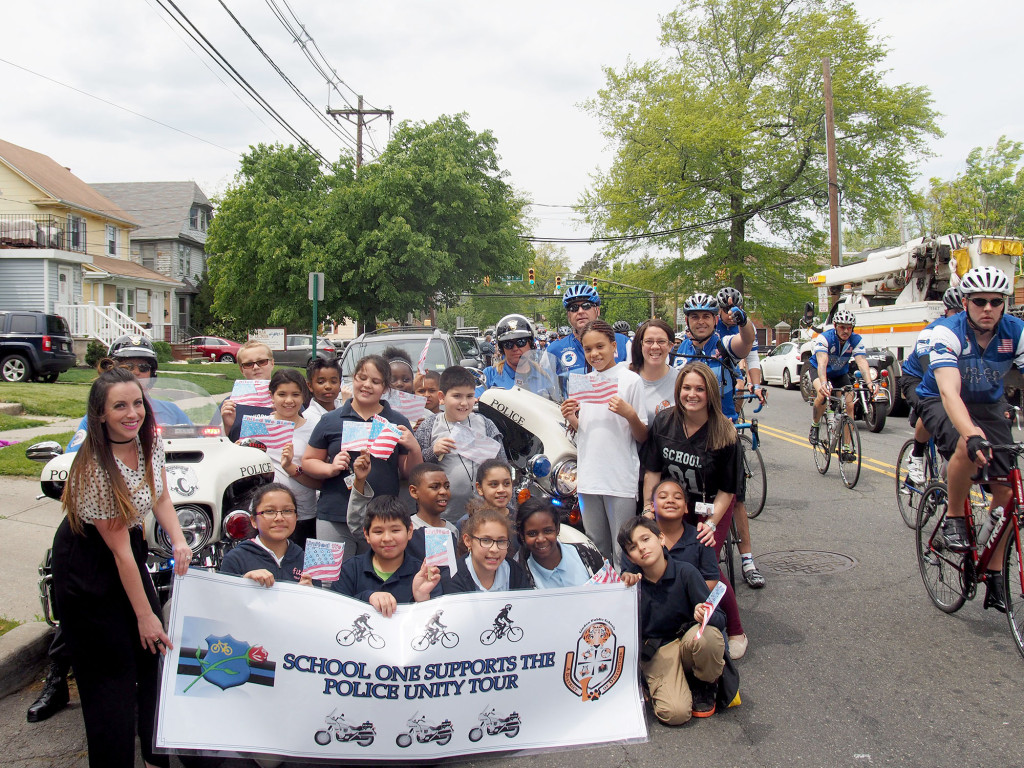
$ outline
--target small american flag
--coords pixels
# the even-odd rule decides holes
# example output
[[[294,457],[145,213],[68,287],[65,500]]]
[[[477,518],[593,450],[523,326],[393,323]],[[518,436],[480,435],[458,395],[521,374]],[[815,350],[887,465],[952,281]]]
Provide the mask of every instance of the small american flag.
[[[452,533],[446,528],[438,528],[428,527],[424,529],[425,539],[425,555],[424,562],[429,566],[448,567],[453,576],[457,571],[457,561],[454,549]]]
[[[620,583],[622,580],[618,574],[607,560],[605,560],[603,566],[588,580],[587,584],[607,584]]]
[[[243,380],[234,381],[230,399],[238,405],[273,408],[272,398],[269,392],[269,382],[262,380]]]
[[[421,374],[426,373],[426,361],[432,336],[427,340],[419,356],[417,364],[417,372]]]
[[[307,538],[304,555],[303,575],[325,582],[333,582],[339,580],[343,559],[345,544],[341,542],[334,542]]]
[[[1007,338],[1003,338],[1005,339],[1000,339],[997,352],[1002,353],[1012,353],[1014,350],[1014,345],[1012,340]]]
[[[570,374],[568,385],[568,393],[571,398],[581,403],[606,404],[618,394],[618,384],[617,379],[599,378],[592,374],[587,375],[581,374]]]
[[[378,415],[374,417],[371,423],[368,440],[370,455],[385,460],[392,455],[402,435],[397,426]]]
[[[362,422],[345,421],[343,424],[343,431],[339,451],[344,451],[359,452],[365,449],[368,444],[371,428],[371,424]]]
[[[708,599],[703,603],[706,607],[702,624],[695,635],[699,640],[711,617],[725,593],[726,589],[724,582],[719,581],[709,595]]]
[[[290,421],[273,419],[274,418],[245,415],[242,421],[240,432],[240,437],[257,437],[265,444],[267,448],[282,449],[293,442],[294,428],[294,423]]]

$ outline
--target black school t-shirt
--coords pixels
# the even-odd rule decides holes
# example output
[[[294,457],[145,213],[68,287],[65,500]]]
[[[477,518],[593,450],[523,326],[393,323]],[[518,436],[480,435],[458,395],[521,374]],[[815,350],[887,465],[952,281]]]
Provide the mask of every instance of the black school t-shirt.
[[[661,473],[662,478],[671,477],[682,484],[687,493],[691,507],[695,501],[712,502],[719,491],[736,494],[738,487],[738,441],[714,452],[707,449],[708,423],[688,437],[676,417],[676,408],[670,408],[659,412],[650,428],[648,438],[641,451],[641,459],[645,470]]]
[[[325,462],[332,462],[339,449],[342,439],[344,421],[367,422],[355,412],[349,399],[342,407],[326,413],[315,426],[308,442],[310,447],[326,450]],[[345,482],[345,476],[350,474],[351,470],[337,476],[323,480],[317,507],[317,519],[335,522],[346,522],[350,492]],[[387,460],[371,457],[371,469],[367,480],[375,496],[398,495],[400,486],[398,464],[400,455],[408,452],[400,444]],[[380,401],[383,408],[379,415],[391,423],[411,429],[409,420],[392,409],[386,401]],[[353,460],[358,454],[350,452]]]

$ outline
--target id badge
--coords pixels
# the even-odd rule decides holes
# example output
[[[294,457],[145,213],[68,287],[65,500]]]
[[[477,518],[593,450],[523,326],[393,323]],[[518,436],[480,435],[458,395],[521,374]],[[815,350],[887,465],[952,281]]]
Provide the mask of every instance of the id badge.
[[[709,518],[713,515],[714,509],[712,503],[702,502],[696,502],[694,506],[695,508],[695,513],[698,517],[705,518]]]
[[[351,491],[354,485],[355,479],[354,474],[350,474],[344,477],[344,481],[347,489]]]

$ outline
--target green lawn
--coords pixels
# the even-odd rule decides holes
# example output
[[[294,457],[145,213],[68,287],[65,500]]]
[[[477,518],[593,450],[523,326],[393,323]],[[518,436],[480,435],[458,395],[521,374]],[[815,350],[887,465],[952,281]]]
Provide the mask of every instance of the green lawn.
[[[5,618],[7,617],[0,616],[0,636],[1,636],[23,622],[18,621]]]
[[[56,416],[79,417],[85,413],[89,387],[80,384],[8,383],[0,383],[0,402],[20,402],[28,414]]]
[[[44,465],[38,462],[31,461],[25,458],[25,449],[34,443],[49,440],[53,440],[59,443],[62,447],[67,445],[74,432],[64,432],[36,437],[31,440],[0,449],[0,475],[33,477],[38,478]]]
[[[41,426],[45,426],[48,422],[11,415],[4,414],[0,414],[0,431],[4,431],[14,429],[28,428]]]

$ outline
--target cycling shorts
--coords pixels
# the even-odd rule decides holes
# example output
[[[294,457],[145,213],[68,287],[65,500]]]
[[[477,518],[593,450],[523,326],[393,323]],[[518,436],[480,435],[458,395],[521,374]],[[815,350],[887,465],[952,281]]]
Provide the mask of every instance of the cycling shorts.
[[[827,372],[827,379],[833,388],[840,388],[850,385],[852,382],[848,371],[840,372]],[[812,379],[818,379],[818,374],[817,368],[811,367],[810,372]]]
[[[745,503],[746,473],[744,463],[745,445],[745,441],[738,440],[737,460],[739,464],[737,472],[737,490],[735,496],[736,503]]]
[[[947,415],[940,398],[920,398],[916,408],[926,428],[934,438],[937,451],[948,461],[955,452],[960,435]],[[1011,426],[1005,414],[1007,406],[1003,400],[995,403],[968,403],[966,406],[973,423],[982,429],[988,442],[995,444],[1007,444],[1013,442]],[[993,452],[993,459],[990,466],[990,475],[1005,475],[1009,473],[1012,464],[1010,456],[1004,452]]]
[[[918,419],[917,405],[920,399],[916,392],[916,389],[922,378],[909,375],[904,373],[900,376],[899,383],[899,388],[904,399],[907,403],[910,409],[909,420],[910,425],[915,426]]]

